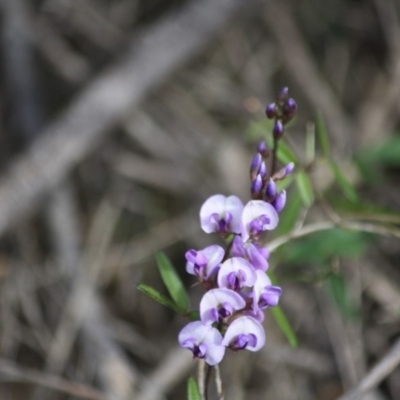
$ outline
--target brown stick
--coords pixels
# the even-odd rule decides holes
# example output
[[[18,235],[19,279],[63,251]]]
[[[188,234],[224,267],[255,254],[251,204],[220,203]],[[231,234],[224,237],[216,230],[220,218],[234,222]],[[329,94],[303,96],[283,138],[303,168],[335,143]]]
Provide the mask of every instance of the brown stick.
[[[83,399],[98,400],[105,400],[105,397],[97,390],[87,385],[76,382],[69,381],[58,377],[54,375],[45,373],[29,368],[21,367],[9,361],[0,358],[0,375],[3,379],[6,378],[14,381],[25,382],[70,394],[71,395],[79,397]]]
[[[4,233],[9,226],[37,205],[40,198],[50,190],[68,174],[70,170],[95,148],[104,136],[123,116],[132,106],[136,104],[153,88],[160,84],[174,71],[198,53],[227,19],[240,9],[244,3],[240,0],[217,2],[213,0],[205,0],[201,2],[193,2],[178,12],[167,17],[141,34],[136,36],[125,57],[92,83],[75,101],[42,135],[28,152],[14,164],[8,174],[0,184],[0,234]],[[252,3],[246,2],[246,8]]]

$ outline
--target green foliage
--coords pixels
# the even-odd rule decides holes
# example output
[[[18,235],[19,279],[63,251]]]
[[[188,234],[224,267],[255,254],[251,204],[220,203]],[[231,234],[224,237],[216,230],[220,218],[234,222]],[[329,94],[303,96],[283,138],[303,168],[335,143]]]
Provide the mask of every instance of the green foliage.
[[[296,334],[284,312],[280,306],[275,306],[277,307],[271,307],[270,309],[274,318],[277,323],[277,324],[284,334],[288,340],[289,344],[290,342],[291,347],[296,348],[298,347],[298,340]]]
[[[339,186],[342,190],[345,196],[351,201],[356,202],[358,199],[358,195],[353,185],[352,184],[334,161],[330,160],[329,163],[331,169]]]
[[[191,377],[188,379],[187,390],[188,400],[202,400],[202,397],[199,390],[197,383],[193,377]]]
[[[324,231],[317,232],[308,236],[286,244],[286,246],[290,246],[290,250],[285,251],[286,261],[296,264],[302,264],[307,263],[320,264],[325,262],[333,257],[358,257],[365,251],[366,245],[366,240],[368,236],[362,233],[349,231],[339,228],[335,228]]]
[[[314,194],[310,178],[309,177],[303,170],[296,175],[296,181],[297,185],[301,198],[303,202],[306,207],[310,207],[313,204],[314,200]]]
[[[174,302],[159,292],[155,289],[147,285],[143,284],[138,284],[136,287],[141,291],[150,297],[154,300],[164,305],[176,312],[181,312],[179,308],[176,306]]]
[[[161,275],[163,281],[168,291],[176,305],[180,313],[184,313],[188,310],[190,305],[188,296],[184,286],[168,257],[162,252],[158,252],[156,256],[158,268]]]
[[[363,151],[360,155],[364,160],[372,164],[378,163],[387,166],[392,166],[396,167],[400,166],[400,136],[396,135],[379,144],[377,144]]]
[[[306,157],[306,161],[308,164],[314,161],[315,157],[315,125],[311,123],[307,123],[306,138],[305,151]]]
[[[348,318],[355,318],[359,315],[354,304],[351,299],[346,281],[341,275],[335,274],[331,274],[328,279],[327,282],[329,290],[336,304],[344,316]]]
[[[302,200],[298,191],[292,191],[288,197],[288,200],[285,207],[283,211],[280,215],[280,219],[279,224],[276,230],[277,236],[283,235],[288,233],[293,230],[299,218],[301,210],[303,209],[303,204]]]
[[[379,144],[376,144],[361,151],[356,157],[356,161],[360,171],[367,182],[372,183],[377,182],[380,177],[378,166],[389,167],[396,167],[400,166],[400,136],[396,135]]]
[[[330,142],[328,133],[324,118],[323,117],[322,113],[318,112],[316,118],[316,127],[317,133],[323,154],[325,158],[329,159],[331,150],[330,149]]]

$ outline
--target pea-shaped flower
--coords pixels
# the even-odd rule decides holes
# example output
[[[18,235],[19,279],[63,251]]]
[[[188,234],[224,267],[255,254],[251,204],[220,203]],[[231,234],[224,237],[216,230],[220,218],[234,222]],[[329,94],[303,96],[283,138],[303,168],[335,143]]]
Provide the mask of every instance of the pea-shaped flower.
[[[226,197],[220,194],[209,197],[202,206],[200,212],[200,221],[202,229],[207,233],[217,232],[226,234],[227,233],[235,233],[239,234],[241,231],[241,216],[243,208],[243,202],[236,196],[232,196]]]
[[[257,276],[254,268],[249,262],[242,258],[238,257],[232,257],[221,264],[217,279],[219,288],[226,288],[231,289],[235,291],[239,291],[245,287],[252,287],[256,281]]]
[[[256,282],[253,288],[253,309],[256,314],[260,310],[264,310],[268,307],[272,307],[278,305],[280,295],[283,293],[280,287],[272,285],[271,281],[268,277],[263,271],[256,270],[257,278]]]
[[[261,324],[254,318],[247,316],[243,316],[231,322],[226,332],[223,341],[223,345],[232,349],[233,350],[239,350],[246,349],[253,352],[257,351],[263,347],[265,343],[265,331]]]
[[[265,231],[275,229],[279,221],[278,213],[272,205],[262,200],[252,200],[247,203],[243,210],[241,219],[242,221],[242,230],[241,228],[242,239],[245,243],[250,237],[256,237]]]
[[[178,338],[179,343],[182,347],[192,351],[194,357],[203,359],[211,366],[215,365],[221,362],[225,352],[225,348],[222,344],[223,339],[221,333],[210,325],[206,326],[201,321],[196,321],[188,323],[180,332]]]
[[[187,251],[185,255],[187,262],[186,266],[186,270],[189,274],[196,275],[200,281],[206,281],[210,278],[213,273],[217,271],[220,264],[223,258],[225,253],[224,249],[220,246],[216,245],[212,245],[207,247],[200,251],[191,250]]]
[[[212,289],[205,293],[200,303],[200,313],[201,321],[205,324],[212,324],[216,322],[220,322],[228,318],[236,311],[245,308],[246,304],[245,300],[237,293],[232,290],[224,288]]]
[[[232,255],[236,257],[240,257],[246,259],[256,269],[264,271],[268,269],[269,265],[267,259],[269,256],[269,252],[267,248],[257,247],[257,245],[249,242],[244,243],[240,236],[236,236],[233,242],[232,251]]]

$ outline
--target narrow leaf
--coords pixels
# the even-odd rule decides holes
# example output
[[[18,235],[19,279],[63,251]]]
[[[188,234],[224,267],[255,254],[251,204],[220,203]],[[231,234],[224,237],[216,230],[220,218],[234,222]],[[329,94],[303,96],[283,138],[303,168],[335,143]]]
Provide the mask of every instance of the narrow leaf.
[[[305,150],[306,160],[307,163],[311,163],[314,161],[315,157],[315,126],[312,122],[307,124],[306,135],[306,146]]]
[[[352,184],[336,163],[331,160],[330,160],[329,164],[337,182],[340,187],[347,198],[351,201],[355,202],[358,200],[358,196],[356,191],[353,185]]]
[[[181,312],[178,308],[174,303],[174,302],[159,292],[155,289],[147,285],[143,284],[139,284],[135,287],[150,297],[154,300],[166,306],[174,311],[179,313]]]
[[[337,274],[331,274],[328,280],[328,284],[330,291],[337,306],[344,316],[350,319],[355,319],[358,315],[356,307],[349,294],[349,289],[343,277]]]
[[[189,307],[189,299],[184,286],[171,262],[166,255],[162,252],[158,252],[156,256],[158,267],[163,281],[166,286],[168,291],[176,305],[181,312],[186,312]]]
[[[201,397],[200,391],[198,387],[197,383],[193,377],[190,377],[188,380],[187,391],[188,396],[188,400],[202,400],[202,395]]]
[[[299,163],[298,157],[295,154],[289,146],[288,144],[281,140],[280,139],[278,146],[277,156],[278,160],[284,164],[289,164],[287,163],[293,162],[298,165]]]
[[[328,133],[324,118],[322,114],[323,113],[318,112],[317,115],[316,120],[316,124],[317,132],[319,140],[324,156],[328,159],[330,158],[330,142]]]
[[[313,204],[314,200],[314,195],[310,179],[308,175],[304,172],[299,172],[296,177],[296,181],[299,191],[301,197],[305,206],[309,207]]]
[[[275,306],[277,307],[272,307],[270,308],[272,312],[273,316],[279,327],[282,331],[288,340],[290,344],[293,348],[297,348],[298,346],[298,339],[295,332],[286,316],[284,312],[280,306]]]

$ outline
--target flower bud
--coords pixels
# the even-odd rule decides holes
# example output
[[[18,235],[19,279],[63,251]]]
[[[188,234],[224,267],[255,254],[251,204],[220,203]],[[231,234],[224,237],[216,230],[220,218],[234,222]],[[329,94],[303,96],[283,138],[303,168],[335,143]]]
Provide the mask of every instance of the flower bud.
[[[275,103],[270,103],[266,109],[266,114],[267,118],[272,119],[276,117],[277,113],[277,107]]]
[[[282,122],[279,120],[278,119],[275,123],[273,130],[273,134],[275,139],[278,140],[282,137],[284,132],[284,128]]]
[[[253,199],[259,199],[261,195],[262,187],[262,178],[260,174],[258,174],[256,178],[252,183],[251,188],[251,194]]]
[[[265,141],[262,141],[258,144],[257,148],[258,152],[264,157],[268,157],[269,155],[269,150],[267,145]]]
[[[262,157],[260,153],[257,153],[253,160],[251,164],[250,171],[250,178],[252,182],[256,179],[256,177],[259,172],[262,162]]]
[[[286,123],[290,121],[295,115],[297,111],[297,105],[294,99],[290,98],[285,102],[283,109],[283,117],[284,123]]]
[[[278,96],[278,101],[281,102],[286,102],[288,98],[289,94],[289,90],[288,87],[283,87],[285,88],[282,88]]]
[[[292,162],[291,162],[285,166],[285,174],[286,176],[291,174],[293,171],[295,167],[295,164]]]
[[[286,191],[284,190],[280,193],[279,193],[275,199],[272,204],[277,212],[279,213],[280,212],[284,209],[286,202]]]
[[[275,182],[274,182],[271,177],[266,187],[266,198],[268,201],[272,201],[275,199],[277,192],[277,187]]]
[[[261,167],[260,165],[259,175],[261,176],[262,180],[265,180],[267,176],[267,168],[265,162],[262,162]]]

